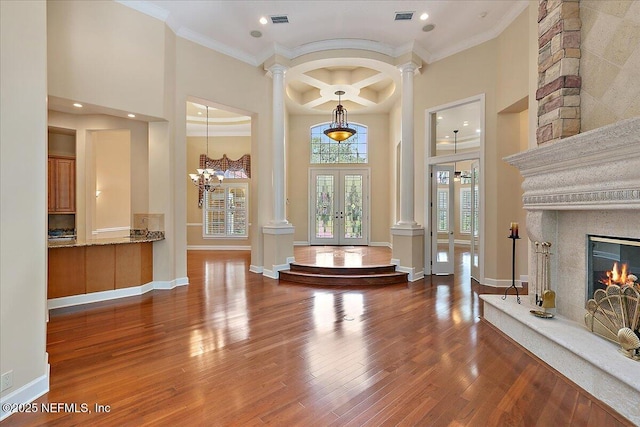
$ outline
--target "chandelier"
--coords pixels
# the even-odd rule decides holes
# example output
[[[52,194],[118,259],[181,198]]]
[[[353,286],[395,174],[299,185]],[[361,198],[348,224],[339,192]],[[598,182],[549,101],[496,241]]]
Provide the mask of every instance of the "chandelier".
[[[356,129],[350,128],[347,119],[347,111],[341,104],[341,95],[345,95],[345,92],[341,90],[334,92],[339,98],[337,107],[332,111],[332,121],[329,128],[324,131],[324,134],[330,138],[338,142],[338,143],[347,139],[356,134]]]
[[[207,113],[206,118],[206,153],[204,169],[197,168],[195,173],[188,174],[189,176],[195,186],[199,188],[202,191],[214,191],[216,187],[220,187],[224,177],[224,172],[215,170],[210,168],[206,168],[207,163],[209,160],[208,150],[209,126],[209,107],[206,106]]]

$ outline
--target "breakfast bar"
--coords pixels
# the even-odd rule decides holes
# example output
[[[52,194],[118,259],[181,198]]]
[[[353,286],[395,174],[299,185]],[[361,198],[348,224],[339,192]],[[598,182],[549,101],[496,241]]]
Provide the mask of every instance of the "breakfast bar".
[[[153,244],[164,239],[164,232],[155,232],[142,235],[133,235],[129,237],[82,240],[73,239],[56,241],[50,241],[48,245],[48,298],[50,308],[71,305],[80,303],[111,299],[132,294],[116,291],[141,287],[153,281]],[[65,298],[77,296],[80,298]],[[85,294],[88,298],[82,298]]]

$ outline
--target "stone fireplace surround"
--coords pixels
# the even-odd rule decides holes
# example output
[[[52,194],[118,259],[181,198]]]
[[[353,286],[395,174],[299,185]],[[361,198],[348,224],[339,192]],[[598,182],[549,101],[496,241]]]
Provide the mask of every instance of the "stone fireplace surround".
[[[551,287],[556,293],[557,315],[552,319],[539,319],[528,312],[534,308],[534,286],[529,286],[530,294],[524,297],[520,306],[511,295],[505,300],[495,295],[483,295],[485,319],[537,356],[594,396],[610,406],[634,423],[640,426],[640,363],[627,358],[618,352],[618,346],[588,331],[584,324],[585,302],[590,296],[586,295],[588,275],[587,258],[587,234],[621,237],[640,238],[640,118],[633,118],[544,145],[504,158],[508,163],[518,168],[523,176],[523,201],[527,214],[527,230],[529,238],[529,283],[535,283],[535,264],[533,241],[551,241]]]

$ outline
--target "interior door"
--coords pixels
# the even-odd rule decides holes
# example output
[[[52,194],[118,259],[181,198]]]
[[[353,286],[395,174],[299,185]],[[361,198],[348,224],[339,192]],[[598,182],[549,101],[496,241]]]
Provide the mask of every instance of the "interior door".
[[[453,274],[454,270],[454,199],[455,195],[454,184],[454,166],[444,165],[433,165],[432,170],[433,176],[432,181],[432,232],[431,236],[432,248],[432,274]]]
[[[479,239],[479,194],[480,189],[479,184],[479,161],[473,161],[471,167],[471,249],[471,277],[479,281],[481,277],[479,268],[480,264],[479,259],[480,254]]]
[[[310,186],[311,202],[310,210],[311,214],[310,223],[310,244],[315,245],[368,245],[368,170],[322,170],[318,169],[311,172]]]

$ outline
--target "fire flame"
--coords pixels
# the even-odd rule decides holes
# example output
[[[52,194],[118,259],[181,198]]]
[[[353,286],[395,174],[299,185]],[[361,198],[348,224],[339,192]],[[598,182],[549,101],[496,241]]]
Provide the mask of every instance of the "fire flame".
[[[628,265],[623,263],[619,269],[617,262],[614,262],[613,268],[611,271],[607,271],[606,274],[607,278],[600,281],[607,286],[615,284],[618,285],[633,284],[634,280],[630,280],[628,272]]]

